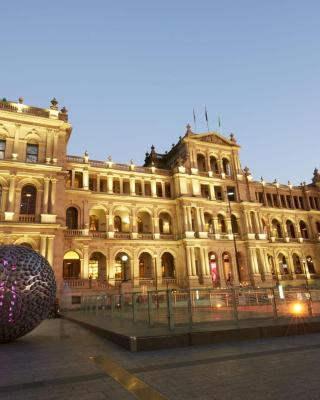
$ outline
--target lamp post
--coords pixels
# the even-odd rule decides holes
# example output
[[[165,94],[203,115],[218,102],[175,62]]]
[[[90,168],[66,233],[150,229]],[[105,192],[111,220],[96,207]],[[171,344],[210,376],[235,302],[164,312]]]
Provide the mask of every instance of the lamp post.
[[[236,265],[239,281],[241,284],[240,277],[240,268],[238,258],[238,254],[236,240],[235,235],[233,230],[232,221],[232,214],[230,198],[229,196],[231,196],[235,195],[234,192],[227,192],[227,196],[229,208],[229,212],[230,218],[231,228],[233,239],[235,253]]]
[[[27,199],[27,207],[26,211],[27,211],[26,213],[28,216],[29,212],[29,202],[31,197],[31,193],[27,193],[26,195]]]
[[[124,253],[121,257],[122,266],[123,276],[123,281],[127,281],[126,267],[125,263],[127,262],[128,258],[129,257],[125,254]]]
[[[157,269],[157,261],[156,263],[157,255],[155,254],[153,255],[154,263],[154,269],[155,281],[156,297],[157,304],[157,308],[159,308],[158,290],[158,286]]]
[[[308,277],[307,272],[306,260],[304,259],[302,259],[302,263],[305,276],[305,281],[306,289],[309,291]]]

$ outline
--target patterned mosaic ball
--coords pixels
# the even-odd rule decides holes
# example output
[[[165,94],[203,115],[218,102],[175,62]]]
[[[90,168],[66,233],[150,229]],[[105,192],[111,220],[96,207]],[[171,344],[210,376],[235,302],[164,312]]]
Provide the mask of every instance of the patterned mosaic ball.
[[[0,245],[0,342],[6,342],[14,340],[26,334],[35,328],[41,321],[47,317],[54,304],[56,292],[56,284],[53,270],[46,259],[30,248],[24,246],[12,245]]]

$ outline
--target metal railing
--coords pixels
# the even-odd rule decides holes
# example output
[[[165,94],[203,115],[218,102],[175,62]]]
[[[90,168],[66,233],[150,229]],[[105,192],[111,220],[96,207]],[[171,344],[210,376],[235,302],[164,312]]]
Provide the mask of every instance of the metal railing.
[[[189,289],[149,291],[131,293],[98,295],[82,297],[81,308],[83,313],[93,313],[111,317],[143,322],[152,325],[167,325],[171,331],[180,326],[201,323],[236,322],[240,320],[263,319],[269,318],[273,320],[283,317],[320,317],[320,290],[309,290],[302,288],[277,290],[272,288],[256,289],[233,288],[231,289]]]

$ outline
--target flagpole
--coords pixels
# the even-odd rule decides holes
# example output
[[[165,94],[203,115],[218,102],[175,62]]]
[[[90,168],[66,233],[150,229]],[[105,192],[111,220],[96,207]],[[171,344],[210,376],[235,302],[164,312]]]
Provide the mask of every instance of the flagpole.
[[[195,132],[197,132],[196,118],[195,111],[193,108],[193,112],[194,126]]]
[[[206,106],[205,108],[205,117],[207,125],[208,133],[210,131],[209,127],[208,116]]]

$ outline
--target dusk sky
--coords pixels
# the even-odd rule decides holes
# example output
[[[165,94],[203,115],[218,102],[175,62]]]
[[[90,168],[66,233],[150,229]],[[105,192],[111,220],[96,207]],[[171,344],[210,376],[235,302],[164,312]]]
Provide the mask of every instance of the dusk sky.
[[[320,1],[273,0],[195,1],[182,0],[74,1],[29,1],[2,2],[0,10],[1,30],[0,96],[15,101],[22,95],[26,104],[47,108],[53,95],[69,109],[69,117],[74,129],[67,153],[79,155],[88,150],[90,158],[104,160],[110,154],[115,162],[127,162],[131,159],[142,165],[145,153],[153,143],[159,153],[169,149],[185,131],[188,121],[193,125],[193,107],[196,113],[198,133],[207,131],[203,111],[207,106],[210,129],[216,131],[220,115],[223,134],[227,136],[233,132],[242,148],[241,157],[242,167],[248,165],[255,179],[277,180],[286,184],[289,178],[295,184],[310,180],[315,167],[320,167],[319,146],[320,112]]]

